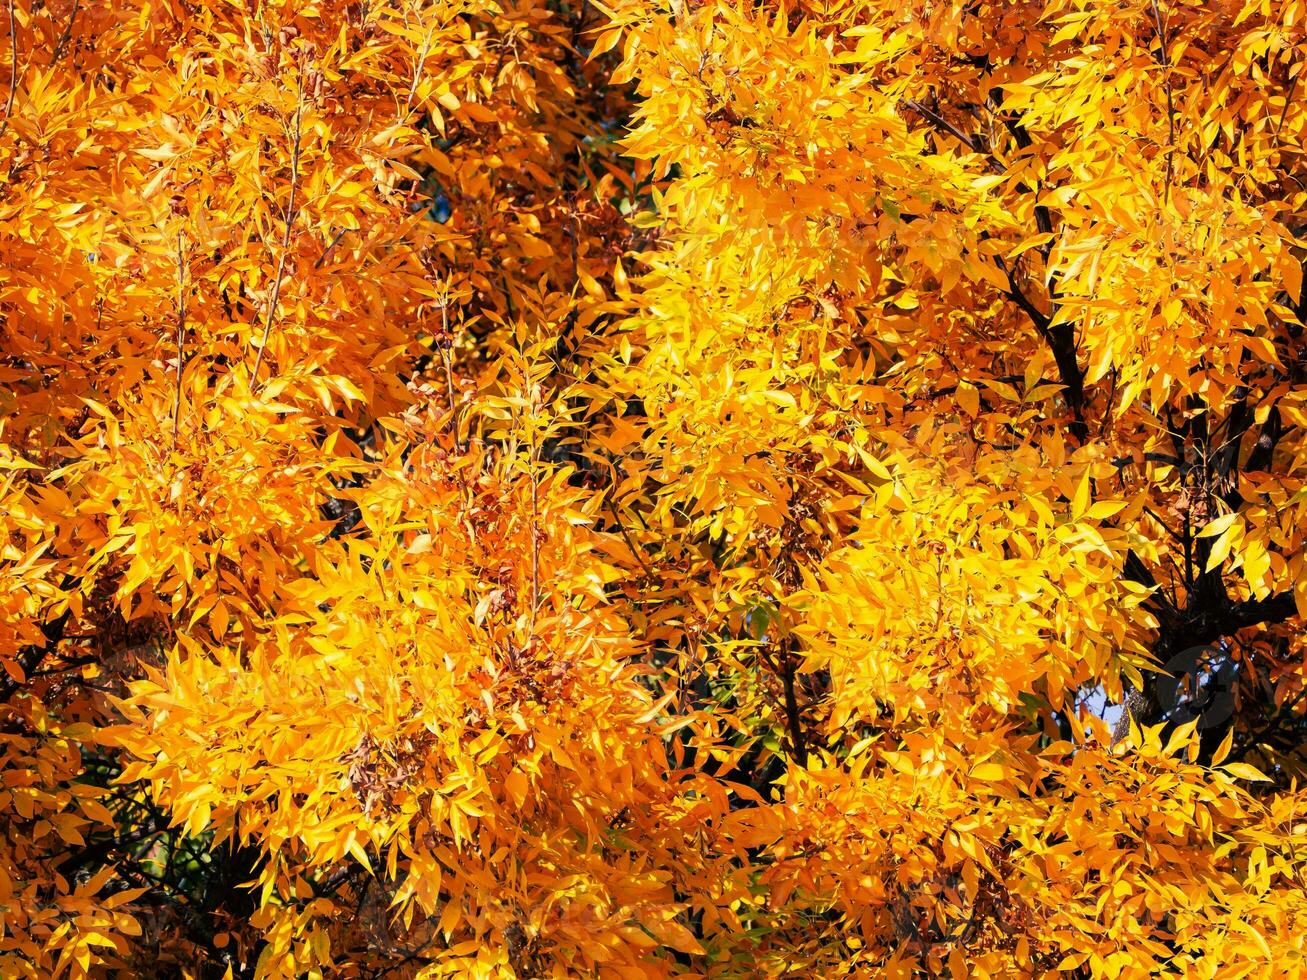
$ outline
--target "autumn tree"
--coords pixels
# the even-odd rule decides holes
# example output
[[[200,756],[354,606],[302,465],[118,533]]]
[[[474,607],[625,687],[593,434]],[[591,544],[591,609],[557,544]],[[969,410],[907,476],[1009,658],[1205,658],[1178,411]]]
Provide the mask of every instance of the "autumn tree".
[[[1303,771],[1306,766],[1307,460],[1307,156],[1307,6],[1300,0],[839,0],[791,3],[392,0],[311,2],[5,0],[0,16],[0,669],[0,976],[1108,976],[1307,975]]]

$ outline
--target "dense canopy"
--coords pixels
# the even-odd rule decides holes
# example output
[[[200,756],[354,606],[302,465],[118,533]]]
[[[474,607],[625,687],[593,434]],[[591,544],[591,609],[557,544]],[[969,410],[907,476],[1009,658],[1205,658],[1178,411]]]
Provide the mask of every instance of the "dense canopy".
[[[0,976],[379,977],[1307,976],[1307,372],[1307,3],[1302,0],[497,0],[0,0]]]

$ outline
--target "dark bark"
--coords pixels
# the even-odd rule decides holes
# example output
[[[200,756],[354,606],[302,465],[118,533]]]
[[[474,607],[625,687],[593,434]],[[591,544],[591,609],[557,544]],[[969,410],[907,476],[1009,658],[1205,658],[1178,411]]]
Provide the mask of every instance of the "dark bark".
[[[782,656],[780,673],[783,686],[787,725],[793,754],[800,766],[807,767],[807,749],[801,714],[797,699],[795,687],[795,677],[797,670],[797,661],[787,650]]]
[[[26,685],[46,657],[51,654],[62,640],[71,616],[71,609],[66,609],[61,615],[41,626],[44,642],[27,646],[21,649],[17,660],[25,679],[21,682],[7,672],[0,676],[0,703],[7,703],[20,688]],[[66,590],[71,585],[66,579],[62,587]]]

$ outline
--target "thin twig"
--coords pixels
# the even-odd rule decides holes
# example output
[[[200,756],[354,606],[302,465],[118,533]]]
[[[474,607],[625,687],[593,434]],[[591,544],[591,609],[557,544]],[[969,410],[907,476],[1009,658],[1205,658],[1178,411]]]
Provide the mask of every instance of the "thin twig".
[[[292,151],[292,170],[290,192],[286,214],[282,247],[275,278],[269,300],[262,337],[251,376],[251,388],[257,383],[260,367],[269,339],[277,308],[280,290],[284,279],[285,268],[296,211],[296,199],[298,189],[302,131],[303,93],[304,74],[301,69],[297,82],[297,99],[294,120],[294,141]]]
[[[1290,86],[1285,97],[1285,101],[1276,126],[1275,135],[1277,142],[1279,141],[1281,132],[1287,116],[1287,112],[1295,94],[1300,76],[1296,74],[1291,82]]]
[[[653,570],[646,560],[642,549],[638,548],[621,518],[610,495],[604,494],[604,502],[612,515],[625,542],[635,558],[645,573],[646,578],[651,579],[655,578]]]
[[[316,270],[321,269],[324,263],[341,240],[351,229],[347,228],[342,228],[333,238],[329,245],[314,263],[313,268]]]
[[[416,90],[423,72],[431,39],[429,33],[424,39],[419,49],[418,56],[415,62],[413,75],[407,97],[404,111],[400,121],[405,121],[412,109],[412,105],[416,94]]]
[[[8,0],[7,8],[8,16],[8,27],[10,46],[10,68],[9,89],[5,104],[4,118],[0,122],[0,135],[4,134],[8,127],[16,95],[18,76],[15,0]]]
[[[531,503],[532,512],[531,529],[531,554],[532,566],[530,622],[530,634],[533,641],[535,636],[537,609],[539,602],[539,545],[540,541],[539,524],[538,480],[537,466],[538,460],[538,433],[535,428],[535,414],[538,391],[533,381],[530,396],[530,404],[532,416],[532,423],[530,457]]]
[[[182,394],[184,351],[184,337],[186,317],[185,268],[183,241],[183,232],[179,229],[177,237],[178,295],[178,315],[176,335],[176,351],[177,365],[175,375],[175,384],[172,441],[172,448],[176,450],[178,439]]]
[[[1162,529],[1175,541],[1180,544],[1183,544],[1183,536],[1165,523],[1160,515],[1159,515],[1151,508],[1144,506],[1144,511],[1157,522]]]
[[[455,449],[459,453],[463,452],[460,439],[460,423],[452,372],[452,359],[448,345],[453,342],[449,330],[446,300],[442,300],[440,306],[442,318],[442,338],[438,343],[445,371],[446,388],[450,414],[450,426]]]
[[[71,36],[74,25],[80,6],[80,0],[75,0],[68,21],[55,46],[50,62],[51,67],[61,60]]]
[[[994,174],[1006,174],[1005,168],[994,156],[986,151],[980,138],[967,133],[930,108],[915,100],[905,98],[903,105],[922,116],[935,128],[952,136],[973,152],[983,155],[986,159],[986,165]]]
[[[1160,44],[1160,61],[1164,69],[1164,85],[1167,102],[1168,126],[1168,147],[1166,157],[1166,173],[1164,191],[1164,203],[1169,201],[1169,194],[1173,178],[1173,163],[1175,143],[1175,118],[1171,71],[1172,67],[1167,49],[1168,43],[1165,26],[1157,0],[1150,0]]]

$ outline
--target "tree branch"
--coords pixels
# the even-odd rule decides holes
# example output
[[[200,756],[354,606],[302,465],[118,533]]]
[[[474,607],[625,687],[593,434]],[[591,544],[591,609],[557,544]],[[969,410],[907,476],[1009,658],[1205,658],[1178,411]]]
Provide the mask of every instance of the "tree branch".
[[[1074,419],[1070,427],[1077,440],[1083,443],[1088,435],[1088,427],[1084,417],[1084,377],[1078,363],[1073,325],[1066,323],[1053,323],[1055,317],[1042,313],[1025,295],[1017,284],[1012,272],[1000,254],[994,258],[1010,284],[1006,295],[1026,313],[1052,352]],[[979,137],[967,133],[935,111],[912,99],[904,99],[901,105],[920,115],[938,131],[954,137],[969,149],[984,156],[989,170],[997,174],[1007,174],[1007,169],[984,145]],[[1047,208],[1036,203],[1035,218],[1037,229],[1044,234],[1052,234],[1052,218]],[[1005,119],[1004,123],[1022,149],[1032,144],[1029,134],[1017,123]],[[1051,251],[1051,243],[1046,242],[1041,251],[1046,261]],[[1056,310],[1057,296],[1053,290],[1050,294]],[[982,231],[981,240],[991,237]]]
[[[917,113],[927,120],[936,130],[952,136],[974,152],[985,156],[987,167],[993,172],[999,174],[1006,173],[1005,169],[993,155],[987,152],[979,137],[967,133],[931,109],[912,99],[905,99],[902,104],[907,108]]]
[[[297,84],[297,98],[294,119],[294,134],[292,150],[292,168],[290,190],[281,251],[269,301],[261,340],[250,379],[251,390],[257,385],[259,371],[275,318],[296,214],[297,195],[299,180],[299,167],[301,154],[304,74],[301,69]]]
[[[1261,600],[1247,600],[1232,604],[1226,618],[1230,629],[1221,631],[1232,633],[1245,628],[1261,625],[1273,625],[1288,620],[1298,613],[1293,591],[1286,591]]]
[[[1163,77],[1167,106],[1168,128],[1168,146],[1166,154],[1166,169],[1164,191],[1164,202],[1168,200],[1174,174],[1174,152],[1176,136],[1174,98],[1171,77],[1172,67],[1168,50],[1168,41],[1164,19],[1156,0],[1150,0],[1160,47],[1158,59],[1164,71]]]
[[[20,652],[17,661],[25,680],[21,682],[10,674],[6,673],[0,676],[0,703],[7,703],[22,685],[34,675],[42,661],[56,648],[63,638],[66,627],[71,616],[70,607],[52,621],[42,624],[41,629],[45,642],[24,647]]]
[[[808,760],[806,740],[803,729],[801,712],[797,702],[795,680],[798,664],[787,645],[779,660],[779,671],[783,688],[787,725],[793,753],[800,767],[806,768]]]
[[[184,356],[184,345],[186,322],[186,310],[185,275],[186,271],[183,232],[179,229],[177,237],[178,300],[176,335],[175,341],[177,362],[175,378],[174,406],[172,432],[172,447],[176,451],[178,440],[180,419],[182,407],[182,399]]]

